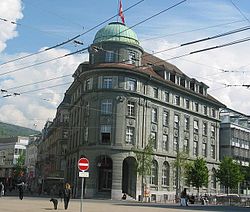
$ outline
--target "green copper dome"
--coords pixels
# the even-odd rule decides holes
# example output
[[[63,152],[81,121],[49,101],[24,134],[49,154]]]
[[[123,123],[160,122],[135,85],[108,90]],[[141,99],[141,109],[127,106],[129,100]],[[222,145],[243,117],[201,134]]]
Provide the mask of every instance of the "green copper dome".
[[[110,41],[114,41],[121,42],[134,45],[139,45],[139,42],[137,36],[134,31],[128,28],[128,27],[121,23],[117,22],[112,22],[103,28],[99,30],[96,34],[93,42],[94,44],[97,43]]]

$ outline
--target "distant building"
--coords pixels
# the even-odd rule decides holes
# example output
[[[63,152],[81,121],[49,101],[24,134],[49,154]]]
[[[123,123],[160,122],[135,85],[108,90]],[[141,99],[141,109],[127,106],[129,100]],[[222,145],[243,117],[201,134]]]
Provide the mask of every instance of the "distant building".
[[[38,149],[38,159],[36,168],[37,172],[35,173],[40,185],[43,183],[43,191],[48,193],[50,192],[49,188],[48,181],[58,181],[59,183],[63,183],[65,178],[67,166],[66,168],[66,158],[68,141],[69,131],[69,109],[68,111],[69,105],[69,101],[66,95],[61,104],[58,106],[56,116],[52,122],[48,121],[45,125],[44,129],[42,131],[42,136],[37,147]]]
[[[226,156],[231,157],[239,164],[243,167],[250,167],[250,118],[249,116],[228,108],[226,108],[220,111],[221,124],[220,129],[220,159]],[[246,186],[242,185],[242,192],[246,194]]]
[[[73,75],[74,81],[66,92],[66,96],[70,97],[69,118],[70,133],[67,156],[67,179],[73,186],[75,196],[80,196],[81,183],[78,173],[77,163],[80,157],[87,157],[90,162],[90,177],[85,180],[85,197],[105,197],[115,199],[121,199],[123,192],[137,200],[141,192],[141,179],[135,171],[136,163],[136,158],[132,148],[142,149],[147,145],[149,137],[155,140],[153,160],[151,170],[151,175],[147,177],[148,188],[151,197],[157,201],[173,199],[177,190],[187,187],[182,180],[176,180],[176,169],[171,165],[176,157],[177,152],[183,151],[187,153],[190,160],[202,157],[206,160],[209,173],[209,186],[200,192],[217,193],[219,188],[213,171],[218,167],[219,159],[219,108],[225,106],[207,93],[208,86],[201,82],[187,76],[175,66],[143,51],[135,33],[125,25],[115,22],[108,25],[98,31],[95,36],[93,43],[89,49],[89,62],[81,63]],[[190,192],[194,192],[194,188],[189,188]]]
[[[26,148],[26,153],[25,164],[27,172],[26,173],[26,179],[30,190],[31,189],[33,191],[37,188],[37,184],[36,175],[37,175],[36,170],[38,151],[37,147],[41,138],[41,134],[37,134],[39,135],[33,135],[29,136],[29,143],[27,147]]]
[[[29,140],[29,138],[28,137],[16,136],[18,137],[0,138],[0,178],[4,179],[4,181],[8,181],[9,182],[12,180],[13,176],[13,169],[16,164],[18,159],[20,155],[26,155],[26,148],[28,144]]]

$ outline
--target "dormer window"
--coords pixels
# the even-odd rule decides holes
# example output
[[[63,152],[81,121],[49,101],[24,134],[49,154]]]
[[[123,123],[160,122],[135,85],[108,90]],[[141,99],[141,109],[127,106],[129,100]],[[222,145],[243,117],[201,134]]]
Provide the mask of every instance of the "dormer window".
[[[135,51],[131,51],[131,49],[128,53],[128,63],[131,64],[136,64],[137,59],[136,58],[136,52]]]
[[[106,51],[105,58],[105,62],[114,62],[114,52],[112,51]]]
[[[170,81],[171,81],[175,83],[175,78],[176,78],[175,74],[170,73]]]

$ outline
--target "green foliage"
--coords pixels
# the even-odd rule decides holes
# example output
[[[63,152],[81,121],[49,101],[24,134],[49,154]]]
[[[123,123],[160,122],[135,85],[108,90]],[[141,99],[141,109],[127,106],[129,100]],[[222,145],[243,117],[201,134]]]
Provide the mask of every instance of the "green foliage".
[[[234,162],[232,158],[228,157],[224,157],[219,166],[219,168],[216,172],[216,177],[219,179],[220,183],[226,187],[228,193],[228,188],[237,188],[239,182],[242,182],[244,178],[244,176],[239,165]]]
[[[136,155],[137,165],[136,170],[140,176],[143,176],[150,175],[151,171],[151,168],[153,156],[153,148],[155,140],[153,138],[149,138],[148,143],[144,148],[145,149],[140,150],[138,149],[132,148],[132,150],[135,154]]]
[[[6,137],[21,136],[27,136],[32,134],[36,134],[40,132],[38,131],[36,131],[31,129],[18,126],[1,122],[0,123],[0,138]]]
[[[194,161],[189,163],[186,167],[186,172],[185,172],[187,184],[191,185],[190,184],[198,189],[198,193],[199,193],[199,189],[203,186],[207,186],[208,184],[208,170],[206,166],[206,161],[202,158],[198,158]]]
[[[14,177],[15,181],[19,181],[17,180],[21,178],[25,175],[26,169],[24,165],[25,165],[25,156],[26,155],[22,154],[18,157],[17,162],[14,168]]]
[[[172,167],[176,168],[180,168],[180,169],[184,170],[187,164],[188,159],[188,155],[184,152],[177,152],[176,159],[172,162],[171,166],[172,164]]]

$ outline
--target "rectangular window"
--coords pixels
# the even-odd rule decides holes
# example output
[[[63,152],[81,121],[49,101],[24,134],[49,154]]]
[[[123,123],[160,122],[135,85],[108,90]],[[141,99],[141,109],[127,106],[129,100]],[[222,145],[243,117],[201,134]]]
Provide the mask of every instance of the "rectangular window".
[[[157,122],[157,109],[156,108],[152,108],[152,113],[151,111],[152,118],[151,116],[151,121],[155,123]]]
[[[111,125],[101,125],[101,144],[111,144]]]
[[[153,96],[154,98],[158,98],[158,89],[157,88],[153,88]]]
[[[203,135],[207,136],[205,135],[207,135],[207,123],[205,122],[203,122]]]
[[[214,160],[215,158],[215,145],[213,144],[211,144],[211,156]]]
[[[199,112],[199,105],[196,101],[194,104],[194,110],[197,112]]]
[[[194,120],[194,133],[198,134],[199,128],[198,124],[198,120]]]
[[[164,110],[163,113],[163,126],[168,126],[169,122],[169,115],[168,111]]]
[[[203,106],[203,112],[206,116],[207,114],[207,106]]]
[[[205,157],[207,156],[207,144],[206,143],[202,143],[202,156]]]
[[[174,97],[174,104],[180,106],[180,96],[176,95]]]
[[[103,77],[103,81],[102,86],[104,88],[112,88],[112,78],[110,77]]]
[[[129,55],[129,59],[128,64],[136,64],[137,59],[136,56],[136,52],[132,51],[129,51],[128,55],[129,53],[128,57]]]
[[[134,128],[132,127],[127,127],[126,132],[126,144],[134,144]]]
[[[190,118],[186,116],[184,121],[186,122],[184,124],[186,125],[184,126],[186,131],[189,131],[190,122]]]
[[[176,153],[179,148],[178,147],[178,142],[179,138],[178,137],[174,137],[173,144],[173,149]]]
[[[174,117],[174,127],[175,129],[179,129],[179,116],[175,114]]]
[[[199,142],[195,141],[193,143],[193,154],[194,156],[198,156],[198,143]]]
[[[132,91],[136,91],[136,85],[137,87],[136,83],[136,80],[131,78],[127,78],[126,83],[126,89]]]
[[[188,109],[190,108],[190,100],[186,99],[185,102],[185,108]]]
[[[157,139],[156,132],[151,132],[151,138],[154,142],[153,146],[155,150],[157,147],[157,141],[156,143]]]
[[[188,139],[184,139],[183,146],[183,150],[187,155],[189,152],[189,140]]]
[[[169,94],[166,90],[164,93],[164,100],[165,102],[169,102]]]
[[[216,118],[214,117],[216,117],[216,113],[214,108],[213,107],[211,111],[212,115],[211,113],[212,117]]]
[[[87,79],[85,83],[85,90],[88,90],[86,91],[91,90],[91,79]]]
[[[112,114],[112,100],[103,100],[101,103],[101,113],[104,114]]]
[[[168,135],[163,134],[162,147],[164,151],[168,151]]]
[[[211,137],[215,138],[215,126],[213,125],[211,125]]]
[[[112,51],[106,51],[105,58],[105,62],[114,62],[114,52]]]
[[[87,144],[88,140],[88,130],[89,132],[88,127],[85,127],[84,138],[84,140]]]
[[[128,116],[135,116],[135,103],[131,101],[128,101],[127,108],[127,112]]]

